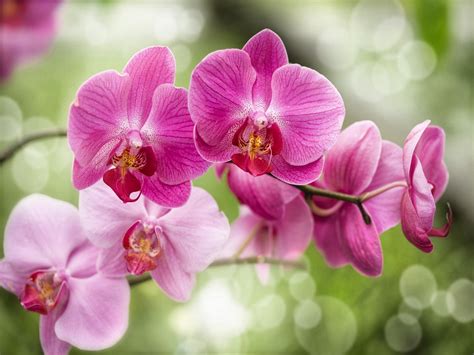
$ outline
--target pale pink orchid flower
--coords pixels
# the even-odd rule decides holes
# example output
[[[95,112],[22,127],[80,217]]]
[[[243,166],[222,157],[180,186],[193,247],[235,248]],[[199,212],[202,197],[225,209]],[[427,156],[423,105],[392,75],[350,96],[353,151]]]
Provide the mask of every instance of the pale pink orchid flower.
[[[352,195],[360,195],[395,182],[400,182],[399,186],[388,190],[364,202],[363,206],[371,219],[371,224],[366,224],[357,206],[352,203],[316,196],[312,197],[314,204],[319,211],[318,215],[314,214],[314,236],[317,247],[323,254],[328,264],[333,267],[340,267],[350,263],[357,271],[368,276],[378,276],[382,273],[383,259],[380,236],[385,231],[399,223],[400,219],[400,206],[402,195],[404,190],[403,183],[402,151],[400,147],[390,142],[383,140],[376,125],[370,121],[361,121],[351,125],[343,131],[335,145],[327,154],[323,176],[312,185]]]
[[[75,157],[73,171],[73,185],[80,190],[89,187],[101,179],[110,187],[123,202],[134,202],[142,194],[152,201],[168,207],[174,207],[184,204],[188,198],[191,190],[190,180],[202,175],[208,168],[210,164],[202,159],[196,150],[193,138],[193,125],[187,107],[187,90],[173,86],[175,75],[175,60],[169,48],[156,46],[144,49],[134,55],[125,67],[123,74],[110,70],[95,75],[85,82],[77,93],[77,97],[70,109],[68,131],[68,140]]]
[[[198,151],[206,160],[216,163],[232,161],[243,170],[255,176],[269,173],[285,182],[293,184],[307,184],[317,179],[321,173],[324,159],[323,155],[335,142],[340,132],[345,113],[343,101],[337,90],[328,79],[314,70],[295,64],[289,64],[285,47],[281,39],[271,30],[265,29],[250,39],[242,49],[227,49],[214,52],[205,57],[195,68],[191,77],[189,93],[189,110],[195,125],[194,135]]]
[[[434,249],[430,237],[446,237],[449,233],[452,222],[452,212],[448,207],[447,222],[442,228],[434,228],[433,225],[436,208],[436,203],[445,191],[449,176],[447,168],[443,160],[445,144],[445,133],[441,127],[430,125],[429,119],[414,127],[405,140],[403,151],[403,167],[408,187],[403,196],[401,207],[401,221],[402,229],[408,240],[419,249],[428,253]]]
[[[310,211],[302,195],[298,195],[283,206],[284,210],[282,216],[278,219],[266,219],[254,213],[246,206],[242,204],[239,218],[232,223],[230,238],[221,256],[230,257],[243,257],[260,256],[277,258],[281,260],[296,260],[302,256],[311,241],[311,237],[313,229],[313,219]],[[256,267],[258,277],[262,284],[268,283],[270,274],[270,264],[257,264]]]
[[[171,298],[178,301],[188,301],[196,280],[196,274],[207,268],[220,253],[229,236],[230,227],[226,216],[221,212],[212,196],[201,188],[193,187],[188,201],[183,206],[171,209],[160,206],[142,196],[136,203],[124,205],[116,198],[111,190],[103,183],[99,183],[80,192],[79,207],[82,222],[92,243],[102,248],[107,248],[102,256],[100,264],[106,265],[110,263],[120,268],[123,274],[130,273],[136,276],[148,271],[161,289]]]
[[[50,47],[56,33],[56,24],[55,13],[62,0],[0,0],[0,81],[8,79],[17,66],[44,54]]]
[[[128,326],[128,309],[130,297],[130,289],[127,281],[114,267],[104,264],[98,267],[100,250],[90,243],[82,230],[77,209],[68,203],[42,195],[33,194],[20,201],[11,213],[6,226],[4,244],[5,258],[0,261],[0,285],[18,296],[22,305],[26,310],[40,313],[40,340],[45,355],[56,355],[67,354],[71,346],[86,350],[101,350],[112,346],[123,336]]]

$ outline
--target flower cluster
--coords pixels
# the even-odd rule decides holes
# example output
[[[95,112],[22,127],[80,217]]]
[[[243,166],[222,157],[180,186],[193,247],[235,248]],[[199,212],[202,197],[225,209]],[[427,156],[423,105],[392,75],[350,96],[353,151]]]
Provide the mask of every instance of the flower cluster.
[[[174,86],[175,60],[167,47],[149,47],[134,55],[121,73],[111,70],[94,75],[81,86],[70,109],[67,139],[74,154],[72,182],[80,192],[78,209],[67,203],[40,195],[32,195],[20,201],[11,214],[5,230],[5,257],[0,263],[0,284],[18,296],[23,308],[40,314],[40,337],[45,354],[66,354],[72,346],[88,350],[104,349],[116,343],[127,329],[130,292],[126,276],[149,273],[158,286],[175,301],[188,301],[198,274],[219,257],[235,260],[242,257],[276,258],[280,260],[296,260],[305,252],[312,238],[330,266],[338,267],[349,264],[364,275],[377,276],[382,273],[381,233],[401,222],[402,229],[408,240],[422,251],[429,252],[434,248],[429,237],[447,237],[452,221],[451,210],[445,227],[433,228],[436,203],[446,189],[448,174],[443,160],[445,137],[442,129],[425,121],[411,131],[402,148],[382,138],[377,126],[371,120],[354,123],[341,132],[345,111],[341,96],[328,79],[312,69],[289,63],[283,42],[273,31],[263,30],[248,41],[242,49],[226,49],[209,54],[193,71],[189,91]],[[213,163],[219,178],[226,176],[229,187],[242,205],[241,215],[231,226],[209,193],[190,184],[192,180],[205,173]],[[261,263],[257,265],[258,276],[264,284],[269,278],[269,264]]]

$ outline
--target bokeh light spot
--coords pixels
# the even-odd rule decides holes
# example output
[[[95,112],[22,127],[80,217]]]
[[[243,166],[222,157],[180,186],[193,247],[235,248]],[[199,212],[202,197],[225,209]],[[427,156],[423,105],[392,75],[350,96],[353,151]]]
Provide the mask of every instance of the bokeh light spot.
[[[436,281],[431,271],[422,265],[414,265],[406,268],[401,277],[399,287],[404,300],[409,306],[414,308],[423,309],[430,306],[433,295],[437,289]]]
[[[385,337],[387,342],[391,349],[400,352],[407,352],[416,348],[421,340],[422,334],[422,329],[417,319],[409,315],[405,315],[401,316],[394,316],[388,320],[385,326]]]
[[[474,283],[468,279],[462,278],[454,282],[449,288],[448,292],[452,295],[453,299],[453,305],[450,313],[457,322],[466,323],[474,320]]]
[[[316,290],[316,286],[310,274],[306,272],[301,271],[293,274],[289,281],[289,287],[291,295],[297,300],[301,301],[303,300],[312,298],[314,295]]]
[[[310,329],[316,327],[319,323],[321,319],[321,309],[318,304],[311,300],[305,300],[298,304],[294,311],[293,315],[295,324],[299,327],[306,329]]]

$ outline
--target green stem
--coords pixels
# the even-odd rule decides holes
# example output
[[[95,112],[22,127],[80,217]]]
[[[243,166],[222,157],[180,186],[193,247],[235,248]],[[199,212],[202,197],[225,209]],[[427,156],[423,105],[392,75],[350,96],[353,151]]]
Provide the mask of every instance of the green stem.
[[[277,265],[299,269],[305,270],[306,266],[303,262],[291,260],[285,260],[262,256],[252,256],[254,257],[240,258],[233,258],[218,259],[213,262],[209,267],[216,267],[233,265],[252,264],[262,264]],[[149,280],[151,280],[151,275],[148,273],[139,276],[129,277],[128,281],[131,287],[140,284]]]

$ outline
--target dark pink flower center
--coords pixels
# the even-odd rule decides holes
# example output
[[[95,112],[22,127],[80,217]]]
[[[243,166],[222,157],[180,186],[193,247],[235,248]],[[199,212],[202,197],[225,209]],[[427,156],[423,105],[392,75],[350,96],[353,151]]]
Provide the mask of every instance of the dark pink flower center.
[[[21,23],[26,4],[26,0],[0,0],[0,24],[15,25]]]
[[[234,135],[232,143],[239,148],[242,152],[234,154],[231,158],[234,163],[242,169],[250,173],[255,176],[263,175],[272,171],[272,156],[280,154],[282,147],[282,138],[280,130],[276,123],[269,124],[265,117],[261,115],[251,121],[247,119]]]
[[[53,271],[38,271],[30,275],[20,299],[22,305],[26,310],[36,312],[45,315],[47,314],[55,308],[62,293],[63,286],[65,285],[65,280],[57,273]]]
[[[140,193],[136,198],[131,198],[131,194],[141,191],[142,183],[133,173],[138,172],[146,176],[151,176],[155,173],[157,166],[157,162],[155,154],[151,146],[147,146],[139,148],[134,148],[128,145],[122,152],[113,156],[111,160],[114,167],[103,174],[103,179],[106,184],[111,187],[120,199],[124,202],[134,202],[140,197]]]
[[[128,272],[135,275],[139,275],[147,271],[150,271],[156,268],[158,259],[161,255],[162,251],[162,243],[161,245],[162,236],[159,228],[147,223],[137,222],[126,232],[123,241],[123,246],[126,252],[125,257]]]

